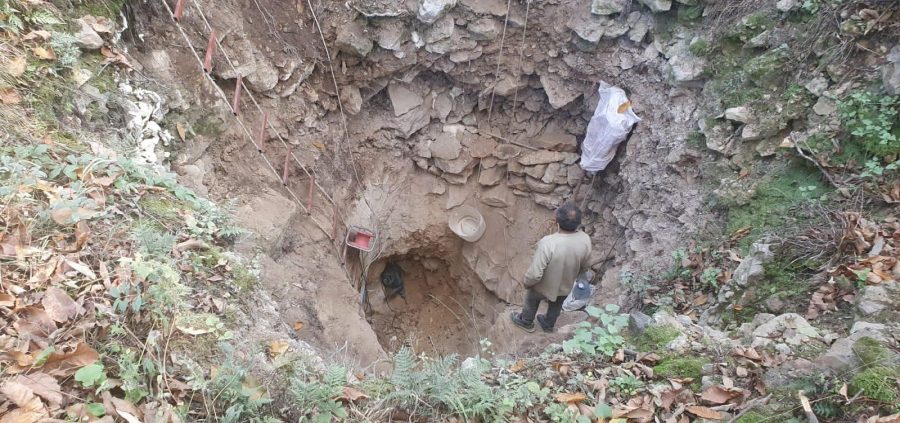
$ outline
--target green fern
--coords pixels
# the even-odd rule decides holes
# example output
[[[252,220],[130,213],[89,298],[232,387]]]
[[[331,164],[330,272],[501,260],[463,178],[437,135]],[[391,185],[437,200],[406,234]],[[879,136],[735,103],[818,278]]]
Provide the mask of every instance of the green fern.
[[[299,421],[330,422],[335,418],[342,419],[348,417],[348,411],[336,400],[343,392],[343,388],[346,383],[346,369],[338,366],[328,368],[321,381],[314,377],[308,380],[298,379],[294,380],[290,391],[298,407],[304,415]]]
[[[58,25],[63,23],[63,21],[56,17],[50,10],[44,9],[36,9],[28,14],[26,20],[30,23],[34,25],[40,26],[49,25]]]

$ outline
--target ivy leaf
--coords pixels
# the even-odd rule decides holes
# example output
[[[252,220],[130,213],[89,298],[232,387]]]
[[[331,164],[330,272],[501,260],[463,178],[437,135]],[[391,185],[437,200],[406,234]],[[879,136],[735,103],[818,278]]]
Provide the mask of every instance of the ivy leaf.
[[[103,373],[103,364],[95,363],[90,365],[83,367],[76,372],[74,376],[74,379],[79,382],[85,387],[91,387],[95,385],[100,385],[105,377]]]
[[[106,412],[104,405],[101,403],[88,403],[84,405],[86,411],[93,416],[98,418],[104,416]]]

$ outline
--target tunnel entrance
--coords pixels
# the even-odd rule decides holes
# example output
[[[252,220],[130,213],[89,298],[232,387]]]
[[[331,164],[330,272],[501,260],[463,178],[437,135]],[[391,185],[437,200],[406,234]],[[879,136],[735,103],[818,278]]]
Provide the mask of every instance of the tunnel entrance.
[[[367,317],[380,343],[386,351],[395,352],[405,345],[417,352],[439,355],[457,353],[463,356],[476,355],[479,351],[480,342],[503,308],[503,304],[495,295],[485,288],[480,279],[457,256],[443,257],[424,251],[414,251],[410,253],[384,258],[372,266],[369,278],[369,301],[371,306]],[[381,276],[387,264],[393,264],[401,269],[405,298],[399,295],[389,296],[392,290],[381,283]]]

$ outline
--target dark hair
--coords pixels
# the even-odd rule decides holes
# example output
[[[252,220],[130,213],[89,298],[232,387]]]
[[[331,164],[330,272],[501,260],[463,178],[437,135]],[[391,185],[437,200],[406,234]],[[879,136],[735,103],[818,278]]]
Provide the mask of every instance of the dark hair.
[[[562,230],[575,232],[581,224],[582,216],[582,212],[578,209],[574,203],[568,202],[557,208],[555,215],[557,223]]]

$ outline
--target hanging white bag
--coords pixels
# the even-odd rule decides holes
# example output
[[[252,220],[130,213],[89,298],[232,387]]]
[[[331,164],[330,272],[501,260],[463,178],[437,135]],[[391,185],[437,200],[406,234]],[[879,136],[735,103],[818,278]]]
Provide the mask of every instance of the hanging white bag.
[[[587,172],[596,172],[605,169],[614,157],[617,145],[624,141],[634,124],[641,120],[634,112],[625,92],[620,88],[602,82],[598,91],[600,97],[598,104],[588,125],[586,134],[582,147],[581,168]]]

